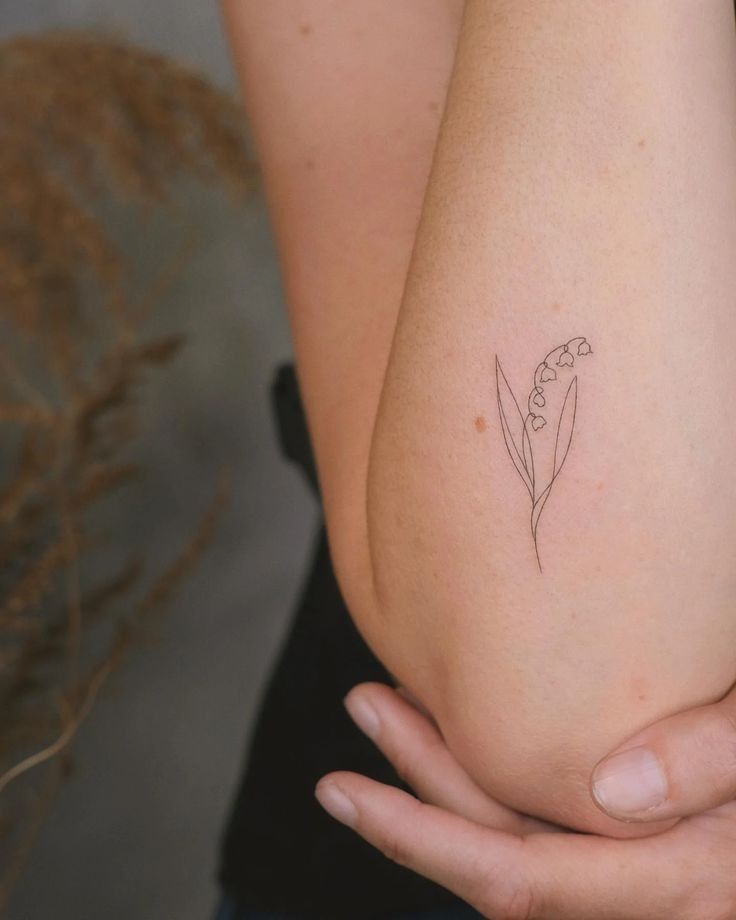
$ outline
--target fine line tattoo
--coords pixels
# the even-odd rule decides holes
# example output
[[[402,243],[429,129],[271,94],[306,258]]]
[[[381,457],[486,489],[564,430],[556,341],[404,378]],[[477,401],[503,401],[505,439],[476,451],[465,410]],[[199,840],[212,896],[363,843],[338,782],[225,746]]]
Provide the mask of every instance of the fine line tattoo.
[[[498,404],[502,431],[507,451],[531,498],[531,532],[540,573],[542,568],[538,545],[537,532],[540,517],[553,485],[562,468],[570,448],[576,416],[577,398],[577,384],[576,359],[592,354],[591,346],[584,337],[577,337],[552,350],[536,368],[533,387],[527,400],[527,414],[523,414],[501,367],[500,361],[496,356],[496,376]]]

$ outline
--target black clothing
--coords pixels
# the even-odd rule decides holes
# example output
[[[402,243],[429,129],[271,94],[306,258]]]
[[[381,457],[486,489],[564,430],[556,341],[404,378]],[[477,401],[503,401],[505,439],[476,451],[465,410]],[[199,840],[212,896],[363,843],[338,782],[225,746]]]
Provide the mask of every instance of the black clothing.
[[[225,891],[245,907],[298,913],[321,920],[356,920],[386,917],[460,903],[453,895],[425,879],[390,862],[357,835],[328,816],[314,800],[313,790],[318,778],[335,769],[354,770],[384,782],[402,785],[392,768],[375,747],[353,724],[343,709],[342,698],[357,683],[368,680],[391,682],[388,674],[363,641],[346,611],[331,565],[323,526],[314,551],[312,567],[296,611],[294,623],[272,673],[252,740],[247,767],[238,792],[224,838],[219,878]],[[293,367],[287,365],[278,372],[273,391],[283,453],[303,468],[316,494],[318,484]]]

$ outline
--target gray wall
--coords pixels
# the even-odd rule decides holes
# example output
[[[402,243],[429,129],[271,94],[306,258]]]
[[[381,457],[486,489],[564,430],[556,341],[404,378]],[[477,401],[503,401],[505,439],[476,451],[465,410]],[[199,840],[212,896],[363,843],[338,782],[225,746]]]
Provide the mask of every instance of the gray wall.
[[[10,909],[11,920],[198,920],[209,917],[216,897],[214,874],[218,837],[239,770],[247,730],[267,668],[284,629],[304,566],[316,510],[296,472],[278,458],[266,393],[273,367],[291,354],[275,260],[262,202],[239,207],[204,192],[192,195],[183,213],[199,226],[202,246],[159,310],[158,327],[187,330],[192,342],[149,402],[146,458],[151,475],[119,517],[120,545],[144,546],[150,559],[167,558],[211,493],[210,485],[222,461],[231,461],[235,470],[235,494],[212,547],[160,628],[157,645],[137,650],[116,677],[79,735],[76,772],[58,798]],[[3,35],[55,26],[102,27],[179,56],[229,86],[233,80],[215,4],[193,0],[38,0],[2,5],[0,27]],[[153,225],[146,246],[166,236],[165,225]]]

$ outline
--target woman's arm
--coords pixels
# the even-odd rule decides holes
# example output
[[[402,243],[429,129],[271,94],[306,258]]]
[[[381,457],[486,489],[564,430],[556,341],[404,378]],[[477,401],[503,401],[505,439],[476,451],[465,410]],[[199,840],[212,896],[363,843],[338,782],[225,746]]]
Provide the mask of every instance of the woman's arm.
[[[359,627],[372,607],[372,585],[366,530],[365,491],[371,435],[451,70],[463,6],[462,0],[423,0],[419,3],[387,0],[222,0],[224,17],[263,174],[264,185],[280,259],[300,385],[316,457],[333,559],[344,596]]]
[[[376,606],[366,521],[366,481],[373,424],[455,47],[461,2],[223,1],[260,158],[283,268],[299,372],[317,456],[333,555],[344,594],[357,623],[386,662],[436,712],[446,736],[476,778],[522,808],[604,830],[588,796],[588,772],[606,750],[655,717],[720,695],[733,678],[729,571],[733,500],[729,478],[731,366],[734,121],[731,10],[726,2],[486,2],[470,6],[451,101],[374,440],[369,508],[381,606]],[[496,353],[519,400],[527,396],[536,364],[552,347],[582,334],[594,348],[580,376],[572,447],[540,518],[538,533],[544,575],[539,575],[530,539],[530,498],[500,433],[494,367]]]
[[[584,829],[622,832],[593,806],[588,790],[590,769],[610,748],[638,728],[666,714],[721,697],[736,677],[734,424],[736,320],[736,61],[732,4],[723,0],[623,0],[614,4],[587,0],[470,0],[372,442],[368,490],[369,538],[378,605],[362,626],[383,660],[432,712],[455,754],[483,788],[521,810]],[[517,417],[506,379],[521,408]]]

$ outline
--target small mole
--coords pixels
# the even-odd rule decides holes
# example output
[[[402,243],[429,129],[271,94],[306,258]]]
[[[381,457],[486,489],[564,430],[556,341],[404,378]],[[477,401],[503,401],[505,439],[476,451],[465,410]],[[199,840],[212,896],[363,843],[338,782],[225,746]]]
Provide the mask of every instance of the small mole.
[[[313,28],[311,24],[307,23],[303,23],[300,27],[300,32],[304,37],[308,36],[312,34]]]
[[[598,491],[602,491],[604,489],[605,485],[603,481],[599,481],[601,482],[598,482],[596,487]]]
[[[305,164],[307,169],[311,171],[312,170],[314,170],[315,166],[315,161],[312,157],[308,157],[306,160]]]
[[[434,112],[438,110],[439,106],[438,102],[434,101],[431,101],[428,106],[429,111]]]
[[[644,701],[646,698],[646,694],[642,693],[641,692],[638,696],[638,700],[640,701]]]
[[[475,428],[478,433],[482,433],[486,430],[487,426],[487,422],[483,416],[480,415],[475,418],[474,423]]]
[[[641,137],[638,142],[638,146],[641,150],[642,149],[646,146],[646,139],[642,137],[642,139]]]
[[[557,313],[561,312],[562,308],[562,306],[559,302],[555,302],[552,306],[552,310]]]

